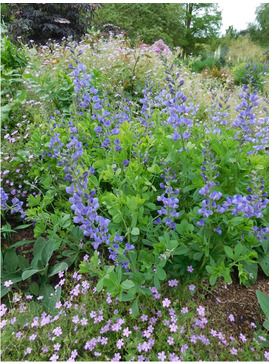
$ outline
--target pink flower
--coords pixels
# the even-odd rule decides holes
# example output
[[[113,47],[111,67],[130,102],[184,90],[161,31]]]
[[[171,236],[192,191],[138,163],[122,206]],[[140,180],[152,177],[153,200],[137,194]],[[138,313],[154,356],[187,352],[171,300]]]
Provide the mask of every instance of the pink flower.
[[[130,331],[128,327],[124,329],[123,332],[123,336],[127,337],[132,333],[131,329]]]
[[[171,303],[171,301],[167,298],[165,298],[162,302],[163,307],[169,307]]]
[[[233,347],[230,351],[231,354],[233,355],[237,355],[237,349],[236,349]]]
[[[197,309],[198,314],[203,317],[205,316],[205,308],[201,306],[200,305]]]
[[[184,307],[181,309],[181,313],[183,313],[181,314],[188,313],[188,307]]]
[[[174,343],[174,338],[173,337],[169,337],[167,338],[167,342],[169,345],[173,345]]]
[[[236,321],[235,320],[234,316],[231,314],[229,316],[229,320],[232,322]]]
[[[123,339],[119,339],[116,345],[118,349],[122,349],[121,348],[124,344],[124,343]]]
[[[196,287],[194,287],[196,286],[192,284],[190,285],[189,286],[189,291],[194,291]]]
[[[170,332],[176,332],[178,328],[178,326],[173,323],[170,325],[169,324]]]
[[[4,282],[4,286],[8,288],[9,287],[13,284],[12,280],[8,280],[10,281],[6,281]]]
[[[159,352],[158,355],[158,359],[162,361],[164,361],[166,358],[165,352],[163,351],[161,352]]]

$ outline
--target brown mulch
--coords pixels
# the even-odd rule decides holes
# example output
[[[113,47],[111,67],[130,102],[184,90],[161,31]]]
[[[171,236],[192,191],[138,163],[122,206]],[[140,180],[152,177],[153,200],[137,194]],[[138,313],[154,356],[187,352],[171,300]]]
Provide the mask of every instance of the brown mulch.
[[[202,288],[199,293],[204,293],[204,299],[202,300],[197,295],[197,303],[204,306],[212,319],[212,322],[216,331],[221,330],[227,337],[232,336],[237,339],[241,333],[248,337],[253,337],[253,333],[255,329],[250,324],[254,323],[261,328],[264,320],[256,294],[256,290],[259,290],[269,296],[269,278],[261,271],[259,271],[258,277],[255,283],[251,286],[247,287],[240,285],[236,277],[234,277],[233,283],[229,285],[224,283],[213,289],[211,289],[211,293],[203,292]],[[234,316],[234,322],[230,322],[229,318],[230,313]]]

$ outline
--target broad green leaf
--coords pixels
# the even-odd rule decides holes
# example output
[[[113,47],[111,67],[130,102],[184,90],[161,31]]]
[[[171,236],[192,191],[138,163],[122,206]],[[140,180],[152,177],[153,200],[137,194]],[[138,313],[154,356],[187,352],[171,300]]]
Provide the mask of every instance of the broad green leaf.
[[[5,269],[9,272],[15,272],[18,264],[18,258],[16,253],[14,249],[10,249],[8,250],[7,250],[4,256],[4,265]]]
[[[126,290],[128,290],[134,287],[135,285],[136,284],[132,281],[130,280],[126,280],[122,282],[121,287]]]
[[[166,272],[159,266],[156,267],[157,275],[158,279],[162,281],[165,280],[166,276]]]
[[[52,267],[49,271],[48,277],[50,277],[60,272],[60,271],[64,271],[67,267],[68,269],[68,264],[65,262],[61,262],[57,263],[54,267]]]
[[[29,269],[25,270],[22,274],[22,279],[25,280],[30,277],[39,272],[40,272],[40,269]]]
[[[29,264],[26,258],[22,256],[18,256],[18,264],[19,268],[23,271],[28,268],[29,268]]]
[[[232,248],[228,246],[224,246],[224,249],[226,254],[230,259],[234,259],[234,254]]]
[[[138,302],[138,298],[137,298],[132,305],[132,314],[134,317],[138,316],[139,312]]]
[[[262,269],[268,278],[269,276],[269,250],[265,255],[258,258],[258,262],[260,265]]]
[[[267,319],[268,321],[269,319],[269,296],[268,296],[262,292],[258,290],[256,290],[256,293],[258,301]]]
[[[140,232],[139,228],[135,227],[131,230],[131,235],[132,235],[136,236],[140,234]]]
[[[157,290],[161,289],[160,288],[160,282],[156,274],[154,276],[154,285]]]
[[[104,284],[103,279],[100,279],[97,284],[96,287],[97,292],[101,292],[103,288],[103,282]]]
[[[29,286],[29,289],[32,294],[36,296],[40,295],[39,294],[39,286],[36,282],[32,282]]]
[[[112,220],[114,221],[112,222],[119,223],[120,223],[122,219],[121,215],[122,214],[118,213],[114,216],[113,216]]]
[[[22,240],[24,241],[20,241],[10,246],[9,249],[12,248],[13,248],[25,245],[25,244],[29,244],[34,242],[36,240]]]
[[[33,252],[34,256],[41,255],[43,248],[47,243],[47,242],[44,238],[40,237],[36,240],[36,241],[33,248]]]

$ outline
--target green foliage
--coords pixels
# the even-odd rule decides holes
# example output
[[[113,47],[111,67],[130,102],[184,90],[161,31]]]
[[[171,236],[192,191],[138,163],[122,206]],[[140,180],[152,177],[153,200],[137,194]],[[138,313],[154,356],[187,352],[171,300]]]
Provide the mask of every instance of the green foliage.
[[[102,24],[107,23],[112,23],[127,32],[128,36],[133,43],[138,38],[145,43],[150,45],[160,39],[164,40],[164,43],[171,47],[179,45],[177,41],[177,35],[182,31],[183,27],[179,20],[182,13],[181,4],[145,4],[147,3],[111,4],[106,3],[101,8],[96,11],[99,20]]]
[[[267,3],[261,3],[256,9],[256,22],[253,24],[249,24],[247,30],[250,36],[251,40],[255,41],[253,42],[257,42],[264,48],[269,46],[269,4]]]
[[[49,262],[55,249],[55,245],[53,240],[46,241],[45,239],[40,237],[35,242],[33,246],[33,258],[29,264],[28,260],[23,256],[16,254],[15,248],[23,245],[31,243],[31,241],[24,241],[13,244],[5,251],[3,258],[3,263],[1,273],[1,298],[8,293],[9,288],[3,286],[4,283],[10,280],[15,284],[16,284],[22,281],[28,281],[28,288],[31,293],[37,296],[42,294],[43,291],[47,289],[50,277],[54,276],[60,271],[64,271],[69,265],[65,262],[61,262],[57,263],[53,266],[49,266]],[[39,275],[39,285],[34,281],[29,280],[29,278],[37,274]]]
[[[191,70],[194,72],[200,72],[206,68],[211,69],[215,67],[218,69],[222,66],[221,65],[220,60],[213,57],[209,57],[208,55],[204,54],[200,57],[200,58],[191,63]]]
[[[5,96],[9,95],[14,97],[16,103],[16,107],[19,108],[24,98],[21,92],[19,91],[22,86],[23,80],[22,75],[28,63],[28,59],[24,51],[18,48],[8,40],[6,36],[1,37],[1,86],[2,84],[1,93],[1,118],[2,122],[6,122],[11,125],[10,116],[11,106],[5,100]]]
[[[264,86],[265,76],[269,69],[269,66],[265,64],[252,62],[247,62],[249,63],[241,64],[238,66],[234,66],[234,76],[235,84],[238,85],[248,84],[252,87],[258,86],[258,89],[262,91]]]

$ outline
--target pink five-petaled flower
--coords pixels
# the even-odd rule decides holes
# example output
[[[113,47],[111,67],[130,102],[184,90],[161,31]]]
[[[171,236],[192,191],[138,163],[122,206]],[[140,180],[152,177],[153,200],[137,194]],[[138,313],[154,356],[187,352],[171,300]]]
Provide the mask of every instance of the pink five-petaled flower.
[[[48,359],[53,362],[58,360],[59,359],[59,355],[55,354],[54,354]]]
[[[170,325],[169,324],[170,332],[176,332],[178,328],[178,326],[173,323]]]
[[[54,351],[59,351],[60,350],[61,344],[57,343],[58,344],[53,345],[54,349]]]
[[[265,351],[264,353],[264,357],[268,362],[269,360],[269,351]]]
[[[205,315],[205,308],[201,306],[200,305],[197,309],[197,311],[199,315],[200,316],[204,317]]]
[[[184,307],[181,309],[181,313],[183,313],[181,314],[188,313],[188,307]]]
[[[245,334],[244,336],[241,332],[239,336],[242,342],[246,342],[247,340],[245,336]]]
[[[88,319],[86,318],[82,318],[81,321],[81,325],[84,326],[88,324]]]
[[[167,342],[169,345],[173,345],[174,343],[174,338],[173,337],[169,337],[167,338]]]
[[[162,302],[163,307],[169,307],[171,303],[171,301],[167,298],[165,298]]]
[[[165,352],[163,351],[161,352],[159,352],[158,355],[158,359],[162,361],[164,361],[166,358]]]
[[[190,285],[189,286],[189,291],[194,291],[196,287],[194,286],[196,285],[192,284]]]
[[[143,314],[141,317],[142,322],[146,322],[148,319],[148,315]]]
[[[130,331],[128,327],[124,329],[123,332],[123,336],[129,337],[128,336],[132,333],[131,329]]]
[[[31,353],[32,349],[32,348],[27,347],[25,352],[23,353],[26,355]]]
[[[121,348],[124,344],[124,343],[123,339],[119,339],[116,345],[118,349],[122,349]]]
[[[233,346],[232,349],[231,348],[230,352],[232,355],[237,355],[237,348],[236,350]]]
[[[171,287],[176,287],[178,284],[178,280],[174,279],[175,280],[170,280],[168,281],[168,285]]]
[[[115,362],[120,361],[121,357],[120,353],[115,353],[114,357],[110,360],[113,361],[117,361]]]
[[[8,288],[9,287],[13,284],[12,280],[9,280],[4,282],[4,286]]]
[[[60,326],[58,327],[57,327],[52,331],[54,335],[58,337],[62,335],[62,330]]]
[[[194,270],[195,269],[191,266],[188,266],[187,269],[188,272],[192,273]]]

